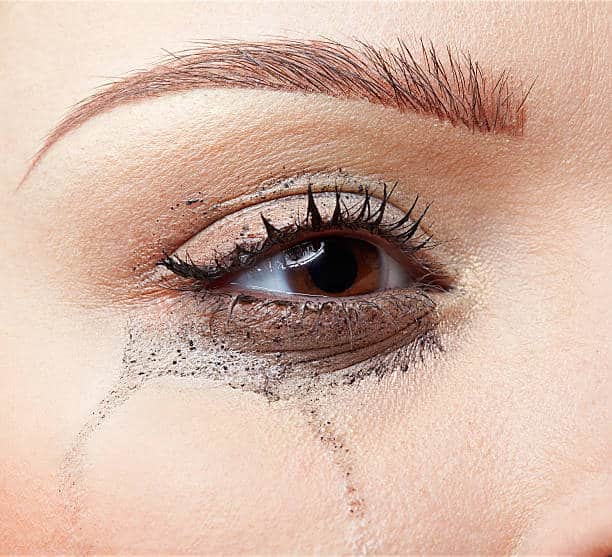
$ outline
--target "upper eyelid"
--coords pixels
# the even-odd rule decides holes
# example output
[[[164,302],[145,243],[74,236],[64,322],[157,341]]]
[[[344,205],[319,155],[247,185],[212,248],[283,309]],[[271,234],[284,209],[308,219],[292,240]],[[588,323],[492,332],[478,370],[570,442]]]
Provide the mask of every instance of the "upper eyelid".
[[[385,183],[382,197],[378,198],[366,188],[361,201],[351,208],[347,207],[342,196],[343,192],[335,189],[335,205],[332,217],[326,221],[322,220],[312,189],[308,188],[308,208],[304,223],[295,223],[280,230],[276,228],[261,214],[266,232],[266,238],[254,245],[251,252],[239,244],[226,257],[229,263],[215,261],[214,265],[201,266],[195,263],[187,251],[184,259],[176,255],[166,256],[157,263],[180,276],[204,282],[213,282],[227,275],[244,269],[273,254],[274,247],[289,243],[288,237],[294,236],[294,241],[305,241],[297,238],[300,230],[309,235],[315,232],[326,233],[344,229],[356,231],[361,230],[382,236],[385,229],[389,232],[387,241],[409,247],[414,252],[419,251],[431,241],[431,236],[423,234],[414,246],[410,243],[420,229],[421,223],[429,208],[429,204],[412,218],[419,199],[418,194],[410,208],[398,219],[388,224],[382,224],[385,211],[390,205],[389,201],[395,187],[388,189]],[[372,200],[378,200],[379,206],[373,210],[371,206]],[[338,207],[343,208],[338,216]],[[241,261],[242,254],[247,258]],[[328,191],[319,193],[333,193]],[[378,232],[373,231],[379,227]]]
[[[314,187],[313,191],[315,195],[338,191],[343,195],[353,195],[368,191],[372,199],[381,200],[385,190],[388,191],[389,197],[397,190],[398,182],[392,184],[381,179],[352,173],[341,169],[331,172],[308,172],[291,175],[276,179],[271,179],[258,184],[247,194],[230,198],[211,206],[206,205],[206,196],[200,191],[186,199],[173,205],[171,209],[177,209],[183,205],[199,214],[198,207],[203,206],[205,219],[199,225],[190,232],[189,238],[185,238],[179,243],[165,247],[162,251],[164,255],[172,253],[198,235],[207,228],[213,226],[236,211],[255,208],[262,203],[279,202],[300,195],[307,195],[309,187]],[[415,207],[409,206],[402,208],[389,202],[396,210],[405,214]],[[413,202],[419,202],[418,194]]]
[[[526,118],[525,101],[533,85],[525,93],[508,71],[484,73],[481,66],[469,56],[447,47],[444,57],[439,56],[431,43],[427,46],[421,41],[419,56],[415,55],[402,40],[398,39],[396,48],[378,48],[363,42],[344,44],[328,40],[283,40],[255,43],[235,42],[207,43],[194,50],[178,53],[154,68],[136,73],[112,83],[107,88],[77,104],[49,135],[41,148],[35,155],[20,183],[23,184],[32,170],[54,143],[89,119],[122,104],[175,92],[198,88],[229,87],[254,88],[295,92],[320,93],[335,97],[365,100],[405,112],[409,111],[436,116],[440,119],[478,131],[521,135]]]

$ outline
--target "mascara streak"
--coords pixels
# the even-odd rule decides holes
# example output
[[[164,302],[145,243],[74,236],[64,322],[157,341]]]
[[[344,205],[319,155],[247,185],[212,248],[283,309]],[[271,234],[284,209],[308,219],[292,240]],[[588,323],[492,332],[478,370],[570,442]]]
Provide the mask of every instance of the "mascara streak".
[[[421,336],[419,341],[387,355],[371,359],[338,371],[319,373],[311,363],[290,366],[294,372],[301,368],[299,374],[289,373],[286,367],[274,363],[279,359],[277,354],[267,357],[239,353],[231,349],[225,341],[215,338],[202,338],[200,330],[192,324],[186,326],[175,323],[161,329],[135,315],[127,324],[127,341],[124,350],[122,369],[116,382],[105,397],[98,403],[76,437],[61,466],[60,489],[72,529],[73,542],[79,543],[79,518],[83,510],[83,465],[88,443],[95,431],[100,427],[147,382],[166,376],[175,376],[183,378],[197,388],[210,388],[216,385],[258,393],[271,403],[280,400],[289,401],[300,409],[314,435],[330,454],[344,485],[348,516],[350,520],[350,536],[352,552],[356,554],[374,550],[367,520],[367,506],[353,477],[354,466],[347,434],[335,430],[331,417],[325,418],[325,409],[336,394],[365,380],[378,381],[390,368],[403,375],[436,346],[435,335]]]
[[[353,479],[353,461],[349,451],[348,434],[335,431],[331,418],[324,418],[323,401],[342,389],[366,379],[375,381],[390,369],[406,372],[424,348],[431,348],[437,319],[436,305],[425,292],[387,293],[372,300],[310,303],[285,300],[259,300],[246,296],[222,296],[193,290],[181,293],[179,304],[164,309],[159,328],[160,315],[135,315],[128,322],[128,338],[124,352],[123,368],[115,385],[96,407],[76,438],[62,465],[62,490],[69,510],[74,532],[78,532],[78,516],[82,509],[80,485],[84,454],[93,432],[138,389],[150,380],[165,376],[179,376],[199,384],[202,380],[260,394],[269,401],[288,400],[298,404],[317,438],[331,454],[344,483],[348,512],[351,522],[351,541],[353,553],[372,552],[366,514],[367,506]],[[344,195],[335,189],[332,219],[325,220],[309,184],[307,220],[287,229],[278,229],[262,215],[261,219],[267,235],[263,243],[267,248],[295,238],[302,231],[318,231],[342,227],[365,230],[383,235],[414,253],[414,244],[407,244],[416,234],[426,210],[415,221],[411,217],[418,199],[404,216],[390,224],[382,223],[390,192],[384,186],[383,199],[375,202],[366,187],[361,204],[347,208]],[[230,256],[208,267],[195,265],[190,258],[166,257],[161,264],[183,278],[204,282],[217,279],[232,269],[252,263],[262,253],[260,244],[255,251],[239,246]],[[374,343],[371,338],[372,322],[380,325],[381,320],[397,325],[394,330]],[[274,340],[275,351],[266,350],[272,329],[279,338],[289,337],[289,344]],[[320,343],[322,339],[335,339],[335,343],[324,345],[322,355]],[[416,249],[421,249],[431,240],[420,238]],[[294,350],[305,343],[304,351]],[[364,345],[355,346],[356,339]]]
[[[123,363],[123,368],[118,378],[107,394],[95,407],[91,413],[89,418],[81,428],[62,460],[59,473],[59,492],[63,498],[64,506],[71,529],[71,543],[78,547],[80,529],[79,528],[79,517],[84,508],[81,499],[84,458],[88,443],[94,433],[114,411],[128,400],[132,394],[142,386],[146,379],[145,373],[133,374],[129,373],[128,353],[124,350]],[[128,329],[128,345],[134,341],[132,334]]]
[[[338,470],[341,481],[344,487],[345,499],[347,507],[347,517],[349,521],[349,544],[353,555],[368,553],[376,549],[369,534],[367,515],[367,505],[354,480],[354,467],[350,448],[346,436],[335,430],[331,420],[323,417],[322,406],[318,398],[312,398],[304,401],[301,406],[301,410],[310,428],[325,450],[330,454],[332,461]]]

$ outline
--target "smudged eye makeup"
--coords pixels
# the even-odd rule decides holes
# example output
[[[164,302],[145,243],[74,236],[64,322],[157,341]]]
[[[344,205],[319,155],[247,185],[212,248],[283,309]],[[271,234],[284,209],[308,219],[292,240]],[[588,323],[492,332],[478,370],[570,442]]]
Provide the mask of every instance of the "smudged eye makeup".
[[[438,318],[438,299],[452,290],[452,277],[434,257],[436,241],[424,231],[423,224],[429,208],[416,197],[405,212],[392,204],[394,188],[380,183],[378,189],[368,186],[356,192],[343,192],[337,185],[331,190],[317,191],[309,184],[305,193],[256,204],[222,219],[174,253],[163,258],[158,264],[172,275],[167,282],[194,302],[193,314],[200,316],[200,334],[215,339],[234,350],[273,356],[276,365],[317,362],[321,368],[348,366],[394,348],[411,346],[430,337]],[[223,238],[215,244],[207,238]]]

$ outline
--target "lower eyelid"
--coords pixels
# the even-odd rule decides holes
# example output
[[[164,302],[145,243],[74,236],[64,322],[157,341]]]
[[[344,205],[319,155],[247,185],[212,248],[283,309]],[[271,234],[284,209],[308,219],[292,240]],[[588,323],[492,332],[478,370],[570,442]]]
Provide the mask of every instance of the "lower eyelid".
[[[336,339],[323,327],[317,332],[314,306],[311,314],[302,319],[299,306],[282,301],[278,307],[274,301],[250,299],[236,300],[229,296],[206,296],[193,292],[185,292],[166,307],[150,307],[129,322],[129,342],[125,352],[126,373],[136,383],[168,375],[198,379],[197,385],[208,385],[207,380],[263,395],[270,401],[312,395],[314,387],[320,395],[330,389],[358,383],[368,376],[381,377],[389,371],[418,373],[425,358],[436,355],[442,348],[439,332],[440,316],[437,309],[419,300],[418,293],[385,295],[387,301],[379,300],[381,309],[390,304],[399,309],[403,302],[413,309],[410,317],[406,314],[402,325],[393,321],[371,323],[382,314],[371,307],[371,314],[362,313],[351,344],[344,311],[339,304],[328,305],[323,315],[343,334]],[[280,343],[275,343],[275,336],[283,336],[300,318],[304,324]],[[308,336],[309,344],[305,346],[300,343],[300,334]],[[376,331],[366,333],[368,326]]]
[[[247,351],[273,356],[277,365],[291,365],[315,361],[322,367],[333,368],[349,366],[379,353],[416,342],[423,336],[430,334],[435,327],[438,318],[436,303],[430,295],[417,289],[380,292],[366,299],[324,300],[277,300],[250,295],[192,292],[193,314],[201,317],[200,335],[215,337],[219,343],[239,352]]]

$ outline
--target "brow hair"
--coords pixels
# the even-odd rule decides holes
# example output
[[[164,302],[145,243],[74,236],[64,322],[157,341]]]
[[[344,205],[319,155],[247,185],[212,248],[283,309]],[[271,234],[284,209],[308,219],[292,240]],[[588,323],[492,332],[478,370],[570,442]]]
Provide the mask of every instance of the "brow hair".
[[[98,92],[77,104],[49,135],[33,159],[30,170],[57,140],[87,120],[119,105],[165,94],[199,88],[243,88],[324,94],[329,96],[363,100],[399,110],[433,116],[457,126],[464,126],[473,131],[519,135],[523,133],[526,116],[525,100],[531,89],[525,93],[520,82],[505,69],[495,75],[490,69],[486,71],[466,53],[447,47],[441,57],[430,42],[428,46],[421,40],[416,54],[400,39],[394,47],[376,47],[360,41],[344,44],[330,40],[295,40],[283,39],[264,42],[223,42],[201,41],[192,49],[170,54],[153,68],[132,73],[105,86]]]

